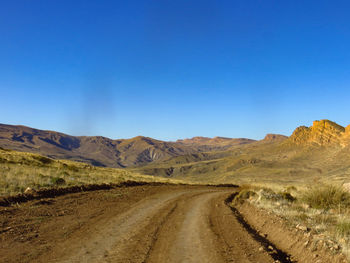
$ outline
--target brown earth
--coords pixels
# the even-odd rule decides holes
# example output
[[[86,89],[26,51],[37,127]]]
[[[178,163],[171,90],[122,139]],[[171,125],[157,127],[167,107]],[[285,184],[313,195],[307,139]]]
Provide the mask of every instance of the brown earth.
[[[152,186],[144,185],[131,187],[121,187],[109,190],[102,190],[69,194],[52,198],[45,198],[17,204],[7,207],[0,207],[0,262],[195,262],[316,262],[300,256],[296,251],[285,246],[279,247],[279,237],[262,237],[254,232],[254,226],[248,224],[236,210],[230,208],[226,202],[238,188],[198,186],[176,186],[168,185]],[[339,261],[329,261],[332,257],[321,258],[325,255],[321,254],[316,258],[322,262],[341,262]],[[280,225],[274,225],[266,219],[265,223],[271,230],[278,229]],[[305,241],[298,237],[288,241],[297,244]],[[275,244],[270,240],[276,240]]]

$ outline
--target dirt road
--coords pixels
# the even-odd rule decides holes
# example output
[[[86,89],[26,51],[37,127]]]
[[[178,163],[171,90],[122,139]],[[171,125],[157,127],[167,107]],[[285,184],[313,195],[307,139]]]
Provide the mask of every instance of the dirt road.
[[[262,241],[257,240],[242,224],[234,213],[223,201],[236,190],[227,188],[176,186],[137,186],[110,190],[71,194],[64,196],[25,203],[6,208],[0,208],[0,262],[118,262],[122,263],[131,262],[152,262],[156,263],[173,262],[212,262],[276,262],[277,258],[281,262],[290,262],[284,253],[269,253],[262,248]]]

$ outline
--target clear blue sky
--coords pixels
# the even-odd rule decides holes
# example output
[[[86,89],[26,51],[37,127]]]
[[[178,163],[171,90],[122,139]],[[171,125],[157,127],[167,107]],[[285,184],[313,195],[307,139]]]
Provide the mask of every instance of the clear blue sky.
[[[260,139],[267,133],[279,133],[288,135],[299,125],[311,125],[313,120],[327,118],[344,125],[350,124],[350,28],[350,1],[252,1],[248,0],[236,1],[147,0],[141,1],[35,0],[11,1],[0,2],[0,84],[1,104],[0,123],[28,125],[35,128],[55,130],[75,135],[101,135],[113,138],[126,138],[142,135],[167,140],[196,136],[210,136],[244,137]]]

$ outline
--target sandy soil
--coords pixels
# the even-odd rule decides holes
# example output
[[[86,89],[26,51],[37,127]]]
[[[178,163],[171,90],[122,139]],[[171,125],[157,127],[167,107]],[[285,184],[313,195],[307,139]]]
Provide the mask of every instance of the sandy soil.
[[[146,186],[124,187],[115,189],[71,194],[57,197],[31,201],[7,207],[0,207],[0,262],[147,262],[161,263],[166,262],[219,262],[291,262],[289,252],[281,250],[267,239],[262,240],[252,234],[251,226],[242,220],[224,201],[235,192],[236,188],[226,188],[162,185],[164,186]]]

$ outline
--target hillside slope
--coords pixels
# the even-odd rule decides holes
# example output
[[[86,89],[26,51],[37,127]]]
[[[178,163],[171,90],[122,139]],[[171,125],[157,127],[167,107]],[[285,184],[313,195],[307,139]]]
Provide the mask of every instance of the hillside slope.
[[[195,182],[202,182],[207,181],[224,183],[235,182],[261,182],[274,183],[280,181],[293,183],[297,181],[302,183],[306,180],[314,180],[341,181],[348,180],[350,173],[350,130],[328,120],[315,121],[311,127],[298,127],[290,137],[268,134],[265,139],[248,144],[241,144],[221,152],[213,152],[197,155],[192,154],[173,158],[157,165],[153,164],[138,169],[138,172],[146,174],[186,179]]]
[[[53,131],[44,131],[23,126],[1,125],[0,126],[0,146],[4,148],[20,151],[43,154],[52,158],[63,159],[67,159],[86,162],[97,166],[120,167],[139,165],[180,155],[195,152],[191,148],[170,142],[165,142],[141,136],[129,139],[114,140],[99,136],[88,136],[76,137]]]
[[[123,139],[113,140],[105,137],[97,136],[72,136],[53,131],[47,131],[35,129],[23,126],[17,126],[0,124],[0,147],[14,150],[41,154],[52,158],[61,159],[66,159],[85,162],[97,166],[115,167],[120,168],[144,165],[150,163],[157,162],[184,155],[199,153],[205,151],[222,151],[236,145],[250,143],[254,140],[244,139],[216,138],[211,139],[207,138],[204,140],[193,143],[188,143],[196,139],[173,142],[167,142],[141,136],[129,139]]]
[[[192,147],[192,148],[196,148],[199,151],[215,151],[220,150],[218,151],[226,150],[232,147],[233,146],[252,143],[256,141],[254,140],[243,138],[236,138],[216,137],[212,138],[204,137],[197,136],[199,137],[194,137],[190,139],[179,140],[175,141],[179,144]]]
[[[4,149],[0,148],[0,196],[12,194],[23,193],[27,187],[38,190],[45,188],[78,186],[92,184],[116,184],[127,181],[150,182],[171,182],[178,183],[178,181],[170,180],[158,177],[150,176],[146,176],[128,171],[124,169],[114,168],[97,167],[85,163],[66,160],[57,160],[33,153],[20,152],[12,150]]]

